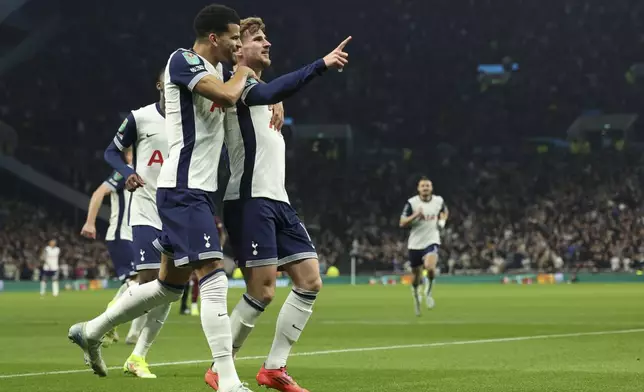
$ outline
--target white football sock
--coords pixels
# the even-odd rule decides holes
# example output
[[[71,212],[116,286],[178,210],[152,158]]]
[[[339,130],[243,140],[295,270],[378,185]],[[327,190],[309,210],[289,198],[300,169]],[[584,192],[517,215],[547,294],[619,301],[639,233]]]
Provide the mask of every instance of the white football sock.
[[[135,282],[131,284],[128,282],[124,283],[123,283],[117,291],[112,300],[113,301],[115,301],[117,299],[126,291],[128,287],[131,287],[135,285],[137,285],[139,284]]]
[[[126,337],[126,340],[130,341],[135,339],[137,340],[147,320],[147,314],[144,314],[139,317],[132,320],[131,325]],[[109,305],[115,303],[118,298],[130,287],[134,287],[139,285],[139,283],[134,281],[129,280],[121,286],[114,297],[112,301]]]
[[[171,303],[180,299],[182,292],[182,288],[172,286],[165,283],[162,284],[158,279],[144,284],[129,288],[117,301],[114,305],[109,308],[103,313],[86,324],[86,332],[89,339],[97,340],[102,338],[105,333],[116,326],[120,325],[131,320],[160,305]]]
[[[59,295],[59,281],[56,280],[52,282],[52,292],[54,297],[55,297]]]
[[[304,328],[312,313],[312,309],[318,293],[297,288],[293,288],[282,307],[278,316],[275,336],[272,346],[265,364],[265,369],[278,369],[285,366],[289,354],[293,345],[299,338]]]
[[[158,335],[163,325],[169,314],[171,308],[171,304],[165,304],[156,307],[148,312],[146,319],[145,325],[141,331],[140,336],[134,349],[132,354],[145,358],[151,346]]]
[[[40,285],[40,295],[43,296],[45,295],[46,291],[46,282],[45,280],[41,280]]]
[[[142,330],[147,322],[148,314],[143,314],[132,321],[130,328],[126,336],[126,340],[129,342],[134,340],[138,340],[140,336]]]
[[[227,300],[228,280],[223,270],[218,270],[213,274],[206,277],[200,281],[201,301],[201,320],[204,333],[211,349],[214,365],[218,371],[219,377],[219,391],[228,391],[237,385],[241,383],[236,371],[232,355],[232,344],[231,325],[227,310]]]
[[[256,319],[262,314],[266,306],[265,304],[245,293],[240,300],[230,315],[230,319],[232,338],[232,348],[233,356],[239,351],[254,327]],[[216,365],[213,363],[212,370],[216,372]]]

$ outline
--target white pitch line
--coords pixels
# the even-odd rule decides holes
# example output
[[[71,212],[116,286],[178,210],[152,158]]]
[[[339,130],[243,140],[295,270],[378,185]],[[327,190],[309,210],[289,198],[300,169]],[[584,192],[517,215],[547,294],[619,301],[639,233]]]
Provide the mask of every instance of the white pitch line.
[[[575,322],[563,321],[530,321],[504,320],[500,319],[496,320],[414,320],[410,321],[402,320],[384,320],[380,321],[368,320],[322,320],[316,321],[317,324],[338,325],[347,325],[388,326],[434,325],[462,325],[483,324],[522,325],[583,325],[587,326],[592,325],[597,325],[621,327],[644,327],[644,323],[640,322],[621,322],[579,321]]]
[[[372,347],[352,348],[317,351],[294,353],[289,356],[310,356],[362,352],[380,351],[404,349],[441,347],[480,344],[525,341],[543,339],[610,335],[627,334],[644,332],[644,328],[632,329],[605,331],[585,332],[558,334],[540,335],[483,339],[412,344]],[[0,379],[54,375],[82,373],[89,372],[91,369],[76,369],[74,370],[68,370],[15,374],[0,375]],[[153,367],[184,365],[204,363],[212,362],[211,358],[206,360],[194,360],[158,363],[149,365]],[[264,359],[266,356],[248,356],[236,358],[237,361]],[[121,369],[121,366],[117,366],[108,368],[111,370]]]

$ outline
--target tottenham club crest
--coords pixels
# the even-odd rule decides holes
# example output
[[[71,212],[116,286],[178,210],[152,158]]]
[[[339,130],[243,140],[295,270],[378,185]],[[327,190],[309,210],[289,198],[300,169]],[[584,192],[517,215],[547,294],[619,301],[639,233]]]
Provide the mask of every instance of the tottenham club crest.
[[[251,244],[251,245],[253,249],[252,254],[255,256],[259,255],[257,250],[258,244],[253,241]]]
[[[205,241],[205,247],[210,249],[211,245],[209,241],[211,237],[209,236],[205,233],[204,232],[204,237],[203,237]]]
[[[142,248],[140,251],[141,258],[140,256],[140,261],[143,262],[145,261],[145,252]]]

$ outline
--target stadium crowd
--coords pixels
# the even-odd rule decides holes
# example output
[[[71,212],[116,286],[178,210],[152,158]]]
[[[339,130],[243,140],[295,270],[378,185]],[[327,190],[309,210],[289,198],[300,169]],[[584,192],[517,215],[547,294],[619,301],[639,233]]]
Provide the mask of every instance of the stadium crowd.
[[[49,240],[56,239],[61,250],[61,262],[60,269],[61,279],[102,278],[112,276],[111,265],[105,244],[100,241],[89,241],[82,238],[79,234],[79,230],[70,223],[68,218],[58,215],[51,208],[37,207],[24,201],[0,199],[0,279],[14,280],[35,280],[39,278],[42,261],[41,256],[43,249]]]
[[[640,157],[608,152],[601,155],[577,156],[566,154],[525,155],[519,161],[506,156],[449,160],[432,165],[392,160],[373,167],[359,167],[354,177],[328,178],[329,189],[342,190],[325,192],[324,171],[315,178],[317,196],[306,193],[303,210],[314,207],[313,215],[308,215],[317,227],[323,228],[317,238],[320,251],[327,263],[333,263],[346,254],[338,255],[338,249],[356,254],[361,271],[388,270],[402,270],[406,257],[405,231],[398,228],[398,220],[406,199],[415,193],[415,183],[421,174],[427,174],[433,179],[436,193],[444,197],[450,210],[449,222],[444,232],[440,263],[444,272],[462,270],[482,272],[499,272],[507,269],[540,270],[558,270],[583,266],[594,269],[628,270],[644,260],[644,228],[641,181],[643,171]]]
[[[357,164],[353,171],[341,170],[344,163],[311,153],[305,167],[290,170],[289,191],[317,246],[323,270],[334,264],[347,273],[350,256],[356,257],[359,273],[403,271],[406,258],[406,232],[398,227],[398,220],[406,199],[415,194],[415,183],[421,174],[428,174],[433,180],[436,193],[445,197],[451,215],[443,235],[440,262],[443,272],[496,273],[508,270],[542,271],[578,268],[628,270],[644,260],[644,212],[641,206],[643,166],[640,158],[632,155],[608,152],[603,155],[578,156],[557,152],[541,155],[525,155],[521,161],[505,155],[446,160],[427,165],[425,158],[391,160],[376,164]],[[23,202],[3,201],[0,235],[1,260],[5,272],[18,270],[21,277],[29,279],[37,268],[39,252],[49,238],[56,238],[61,246],[63,263],[69,264],[69,276],[101,276],[109,259],[101,241],[89,242],[78,236],[78,229],[61,218],[52,216],[44,209],[31,207]],[[317,176],[308,175],[313,170]]]
[[[340,75],[329,75],[330,80],[312,86],[284,104],[296,123],[348,123],[355,130],[355,156],[337,160],[308,150],[292,152],[288,160],[288,186],[291,198],[314,238],[324,266],[336,264],[346,273],[350,255],[356,256],[361,272],[402,270],[406,257],[404,232],[397,227],[404,201],[414,193],[417,176],[427,174],[434,180],[435,191],[446,198],[451,216],[444,234],[441,262],[443,271],[471,270],[493,272],[509,268],[547,269],[588,263],[597,268],[627,268],[643,259],[641,208],[641,171],[627,154],[607,158],[594,156],[509,154],[525,137],[562,135],[575,118],[586,110],[642,114],[641,88],[623,78],[628,68],[641,59],[644,3],[565,0],[548,5],[527,0],[501,4],[491,0],[457,2],[393,1],[375,8],[331,0],[323,3],[290,1],[275,12],[274,4],[239,0],[234,5],[242,16],[261,15],[267,23],[274,66],[267,78],[288,72],[328,52],[347,35],[352,34],[350,66]],[[202,4],[160,12],[156,1],[115,2],[61,4],[65,28],[38,52],[38,61],[25,61],[0,78],[0,120],[16,129],[20,139],[14,155],[25,162],[88,195],[110,173],[101,156],[126,111],[155,101],[154,79],[171,51],[191,44],[190,18]],[[36,269],[38,250],[50,236],[57,237],[71,274],[100,274],[108,257],[102,244],[85,242],[77,235],[79,228],[22,202],[4,201],[0,239],[2,271],[29,278]],[[519,69],[505,85],[492,87],[477,78],[477,65],[517,61]],[[504,145],[503,154],[470,154],[476,145]],[[459,152],[453,155],[437,153],[439,146],[450,145]],[[340,16],[326,11],[337,5],[347,12]]]

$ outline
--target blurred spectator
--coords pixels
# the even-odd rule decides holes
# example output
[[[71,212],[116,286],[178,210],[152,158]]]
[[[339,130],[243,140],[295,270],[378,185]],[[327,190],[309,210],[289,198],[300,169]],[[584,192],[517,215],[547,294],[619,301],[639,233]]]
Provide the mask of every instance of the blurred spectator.
[[[48,212],[41,208],[33,207],[25,202],[5,200],[0,199],[0,267],[0,274],[6,279],[15,279],[16,275],[23,280],[34,280],[38,278],[41,265],[39,258],[42,249],[50,239],[55,238],[58,242],[61,249],[61,271],[63,279],[69,276],[70,266],[77,266],[83,263],[93,263],[107,270],[111,265],[105,245],[100,241],[89,241],[81,238],[76,228],[66,223],[64,218]],[[83,271],[82,277],[86,276]]]

